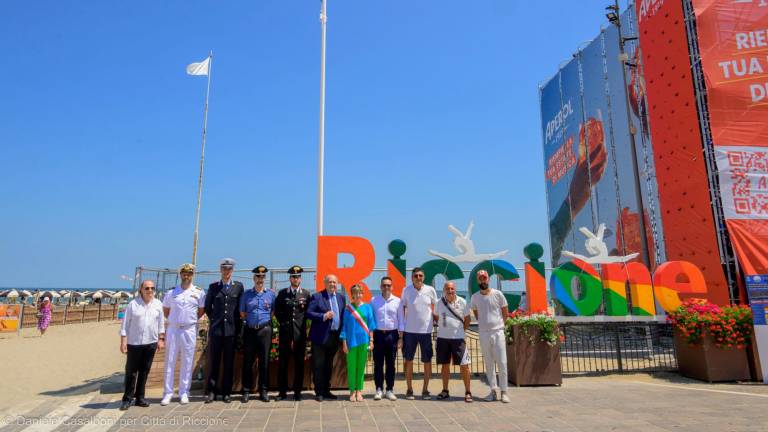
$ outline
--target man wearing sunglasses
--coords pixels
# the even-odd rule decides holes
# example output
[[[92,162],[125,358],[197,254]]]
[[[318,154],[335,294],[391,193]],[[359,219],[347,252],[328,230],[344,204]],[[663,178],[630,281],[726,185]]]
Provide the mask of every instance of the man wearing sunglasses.
[[[120,410],[127,410],[135,397],[135,406],[146,407],[150,406],[145,399],[145,386],[157,348],[164,348],[165,330],[162,303],[154,297],[155,289],[154,282],[150,280],[144,280],[141,285],[138,295],[130,302],[126,308],[120,331],[121,339],[120,351],[127,356],[125,370],[125,389]]]
[[[301,287],[301,279],[302,267],[294,265],[288,271],[291,286],[280,290],[275,301],[275,315],[279,324],[278,359],[278,400],[287,400],[288,378],[288,367],[290,358],[294,358],[294,375],[292,384],[295,400],[299,402],[302,398],[301,392],[303,388],[305,355],[306,349],[307,330],[306,313],[310,298],[309,292]]]
[[[165,293],[163,297],[163,311],[167,321],[166,335],[167,339],[167,345],[165,361],[165,371],[164,394],[160,404],[164,406],[169,404],[173,395],[175,370],[177,360],[180,356],[179,388],[180,404],[189,404],[189,395],[195,350],[198,330],[197,325],[199,319],[204,314],[205,294],[201,289],[193,285],[195,266],[191,264],[184,264],[179,271],[181,281],[180,285]]]
[[[268,271],[267,267],[261,265],[252,269],[254,284],[254,288],[245,292],[240,301],[240,314],[245,324],[243,339],[244,353],[242,371],[242,380],[243,388],[242,403],[247,403],[249,399],[249,394],[253,387],[253,369],[254,361],[258,358],[258,387],[259,399],[264,402],[269,402],[268,394],[269,378],[269,356],[272,340],[272,317],[274,309],[275,295],[273,291],[265,289],[264,283]]]
[[[392,280],[389,276],[385,276],[381,279],[380,286],[381,294],[376,296],[372,299],[371,304],[376,322],[376,329],[373,333],[374,343],[373,355],[374,365],[374,380],[376,388],[374,400],[380,400],[384,397],[391,401],[398,400],[393,391],[396,368],[396,361],[398,345],[400,340],[398,330],[401,319],[400,310],[400,298],[392,294]],[[384,386],[386,376],[386,388]],[[386,394],[382,391],[386,389]]]
[[[508,315],[508,303],[501,291],[489,287],[489,272],[480,269],[477,273],[477,280],[480,291],[473,294],[467,309],[473,311],[478,323],[479,337],[485,365],[487,380],[491,391],[485,400],[490,402],[498,400],[496,391],[500,386],[501,394],[500,401],[508,404],[510,401],[507,395],[507,369],[506,346],[504,320]],[[497,365],[499,370],[498,385],[497,382],[496,371]]]
[[[399,330],[402,341],[403,355],[405,362],[405,374],[407,387],[406,399],[413,400],[414,394],[412,385],[413,375],[413,361],[418,346],[424,367],[424,378],[422,390],[422,399],[427,400],[432,399],[427,387],[431,376],[431,362],[433,354],[432,339],[434,309],[437,302],[437,296],[434,288],[424,283],[425,273],[421,268],[417,267],[412,270],[412,284],[406,287],[403,292],[400,304],[400,312],[403,317],[399,324]]]

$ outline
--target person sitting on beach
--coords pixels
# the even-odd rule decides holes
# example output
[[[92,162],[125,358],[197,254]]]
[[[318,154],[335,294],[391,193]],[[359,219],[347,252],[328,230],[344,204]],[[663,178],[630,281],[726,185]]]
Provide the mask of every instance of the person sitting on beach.
[[[351,402],[363,402],[362,392],[368,352],[373,349],[373,332],[376,328],[376,323],[371,306],[362,302],[362,289],[359,285],[355,285],[350,288],[351,304],[347,304],[343,316],[340,337],[343,351],[346,355],[348,372],[348,384]]]
[[[120,410],[127,410],[135,397],[135,406],[146,407],[150,406],[145,399],[145,386],[157,348],[164,349],[165,329],[162,302],[154,297],[155,291],[154,281],[144,280],[140,287],[139,294],[126,307],[120,331],[120,351],[127,356],[125,370],[125,389]]]
[[[43,297],[39,306],[37,315],[38,321],[37,327],[40,332],[40,335],[43,336],[49,325],[51,320],[52,314],[52,307],[49,296]]]

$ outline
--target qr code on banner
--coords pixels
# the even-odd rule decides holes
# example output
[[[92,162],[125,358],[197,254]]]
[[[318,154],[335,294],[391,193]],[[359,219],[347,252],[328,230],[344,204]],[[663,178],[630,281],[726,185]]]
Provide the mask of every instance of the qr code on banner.
[[[756,150],[749,150],[730,150],[724,151],[727,158],[727,167],[719,166],[721,185],[727,186],[729,190],[723,190],[724,207],[729,207],[737,216],[768,217],[768,151]],[[726,202],[726,197],[730,198],[731,202]]]

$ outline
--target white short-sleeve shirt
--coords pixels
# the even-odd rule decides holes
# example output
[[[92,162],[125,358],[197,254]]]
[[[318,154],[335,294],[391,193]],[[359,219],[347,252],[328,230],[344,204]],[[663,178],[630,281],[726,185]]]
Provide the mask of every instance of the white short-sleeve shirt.
[[[494,331],[504,329],[504,317],[502,317],[501,308],[508,306],[507,300],[501,291],[494,289],[490,289],[491,292],[487,295],[483,295],[480,291],[472,295],[470,302],[468,306],[468,310],[477,310],[478,330],[485,332]]]
[[[167,320],[169,325],[186,326],[196,324],[198,320],[198,308],[204,308],[205,304],[205,293],[199,288],[194,285],[185,290],[178,286],[172,290],[165,293],[163,300],[163,307],[171,309]]]
[[[465,336],[463,317],[467,316],[466,301],[462,298],[457,296],[453,303],[448,303],[448,308],[443,302],[443,298],[439,299],[436,306],[436,312],[438,316],[438,338],[453,339],[463,339]],[[455,316],[450,310],[454,310]],[[460,320],[456,315],[461,318]]]
[[[435,289],[431,286],[424,284],[420,290],[415,289],[412,285],[408,285],[404,290],[401,297],[401,308],[403,311],[404,320],[400,322],[400,330],[409,333],[431,333],[433,329],[433,311],[432,306],[437,303],[437,297]]]

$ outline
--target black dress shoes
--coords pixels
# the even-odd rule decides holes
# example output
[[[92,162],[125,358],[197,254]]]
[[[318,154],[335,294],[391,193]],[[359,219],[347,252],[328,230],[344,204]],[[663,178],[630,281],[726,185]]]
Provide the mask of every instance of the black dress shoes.
[[[131,402],[130,400],[128,401],[122,401],[122,403],[119,409],[122,411],[126,411],[131,406]]]
[[[279,393],[277,397],[278,402],[279,401],[283,401],[288,399],[288,397],[286,393]]]
[[[229,395],[225,395],[222,400],[223,400],[224,403],[231,403],[231,396]]]
[[[294,401],[301,401],[302,399],[302,394],[300,393],[295,393],[294,396]]]
[[[262,392],[260,395],[259,399],[263,402],[269,402],[270,400],[267,393],[266,392]]]
[[[136,399],[135,404],[136,406],[141,407],[145,407],[143,408],[149,407],[149,403],[144,399]]]
[[[245,391],[244,391],[242,395],[241,403],[248,403],[250,395],[249,396],[249,392]]]
[[[322,395],[316,395],[315,398],[316,401],[319,402],[323,402],[324,399]]]
[[[331,400],[337,400],[338,398],[337,396],[329,392],[322,394],[322,396],[326,399]]]
[[[209,393],[208,393],[206,397],[205,402],[207,404],[214,402],[216,400],[216,396],[215,393],[211,392]]]

